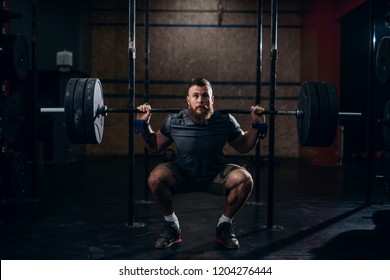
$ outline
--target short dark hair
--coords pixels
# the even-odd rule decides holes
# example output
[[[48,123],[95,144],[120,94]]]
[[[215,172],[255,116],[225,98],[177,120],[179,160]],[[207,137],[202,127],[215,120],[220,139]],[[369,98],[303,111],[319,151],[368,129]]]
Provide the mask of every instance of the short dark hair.
[[[196,77],[198,78],[193,78],[189,83],[188,89],[189,88],[191,88],[193,86],[199,86],[201,87],[206,86],[210,88],[211,90],[211,85],[209,81],[204,78],[202,78]]]

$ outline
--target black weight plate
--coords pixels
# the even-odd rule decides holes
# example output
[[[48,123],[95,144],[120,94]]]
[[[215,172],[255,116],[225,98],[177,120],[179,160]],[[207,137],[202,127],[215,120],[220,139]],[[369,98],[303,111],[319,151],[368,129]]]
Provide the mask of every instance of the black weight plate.
[[[11,187],[12,193],[14,197],[18,197],[22,196],[25,192],[27,188],[27,161],[23,154],[21,153],[12,153],[12,155],[9,159],[9,160],[11,164]]]
[[[0,52],[0,74],[4,79],[15,80],[22,80],[26,79],[28,73],[29,65],[29,52],[26,39],[20,34],[4,34],[0,36],[0,47],[2,48],[2,52]]]
[[[319,99],[319,121],[317,135],[317,139],[315,145],[317,147],[328,147],[332,145],[336,136],[338,115],[338,110],[337,95],[335,86],[332,83],[318,82],[314,84],[318,89],[317,91]]]
[[[383,133],[385,141],[388,144],[386,145],[390,145],[390,124],[385,123],[384,125],[383,123]],[[390,121],[390,99],[386,104],[384,109],[383,118],[384,121]]]
[[[3,195],[10,197],[18,197],[22,196],[25,192],[27,188],[28,183],[27,174],[27,161],[25,157],[22,153],[10,152],[2,155],[2,176],[4,180],[4,184]]]
[[[73,105],[74,110],[75,142],[73,143],[81,144],[86,143],[85,131],[84,120],[84,97],[86,86],[87,78],[81,78],[77,81],[74,93],[74,107]]]
[[[317,137],[318,133],[320,118],[320,112],[319,95],[318,90],[316,87],[314,82],[310,82],[308,85],[309,91],[308,93],[310,97],[309,99],[310,101],[310,121],[311,123],[310,128],[308,131],[308,137],[310,145],[311,146],[316,146]]]
[[[15,67],[15,71],[19,80],[25,80],[27,76],[29,67],[29,52],[26,40],[22,35],[18,34],[17,33],[16,37],[14,49],[14,54],[13,58]]]
[[[315,86],[309,82],[303,82],[301,88],[300,95],[299,93],[297,108],[303,111],[303,116],[297,119],[298,138],[300,145],[305,146],[314,146],[316,139],[318,125],[319,119],[319,106],[318,97]]]
[[[99,108],[104,106],[103,97],[103,93],[101,84],[99,79],[93,78],[89,78],[86,84],[84,99],[84,120],[85,134],[87,143],[96,144],[101,143],[103,137],[104,123],[104,117],[97,112]]]
[[[319,107],[319,119],[317,133],[315,138],[316,138],[314,146],[319,147],[329,146],[328,142],[327,141],[327,130],[330,112],[329,111],[329,101],[328,92],[326,86],[321,82],[315,82],[314,85],[315,86],[317,90],[316,91],[318,95]]]
[[[307,145],[308,141],[308,131],[310,123],[309,117],[309,113],[310,111],[309,106],[310,102],[308,100],[308,96],[307,92],[308,90],[308,86],[307,82],[303,82],[301,86],[301,90],[298,99],[297,107],[298,109],[303,111],[303,113],[300,118],[297,119],[297,126],[298,138],[300,145],[305,146]]]
[[[328,127],[326,128],[327,134],[325,142],[327,147],[328,146],[332,145],[336,136],[338,124],[338,110],[339,112],[338,103],[338,97],[336,88],[335,84],[328,82],[324,83],[327,89],[329,100],[329,114]]]
[[[12,96],[7,96],[3,97],[3,103],[2,107],[3,111],[2,122],[2,128],[3,128],[2,132],[3,136],[7,141],[11,143],[15,141],[19,133],[24,122],[24,104],[19,102],[15,97],[11,95]]]
[[[385,84],[388,83],[390,75],[390,37],[386,36],[385,36],[379,42],[376,54],[376,75],[378,80],[381,84]]]
[[[65,114],[65,122],[68,139],[69,139],[70,143],[75,143],[77,142],[75,129],[74,116],[74,99],[75,89],[78,79],[76,78],[71,78],[68,82],[65,91],[64,104]]]

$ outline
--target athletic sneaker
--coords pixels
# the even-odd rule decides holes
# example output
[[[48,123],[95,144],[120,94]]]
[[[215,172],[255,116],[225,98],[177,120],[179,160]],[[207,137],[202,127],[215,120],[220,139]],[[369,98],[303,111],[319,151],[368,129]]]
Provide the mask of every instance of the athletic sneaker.
[[[160,249],[169,247],[173,244],[182,242],[181,237],[181,233],[180,228],[176,228],[178,227],[172,222],[165,221],[164,226],[164,227],[161,232],[159,237],[155,244],[155,248]]]
[[[240,247],[239,242],[234,233],[234,231],[231,223],[227,222],[222,222],[224,223],[219,224],[216,230],[216,237],[215,241],[220,244],[229,249],[237,249]]]

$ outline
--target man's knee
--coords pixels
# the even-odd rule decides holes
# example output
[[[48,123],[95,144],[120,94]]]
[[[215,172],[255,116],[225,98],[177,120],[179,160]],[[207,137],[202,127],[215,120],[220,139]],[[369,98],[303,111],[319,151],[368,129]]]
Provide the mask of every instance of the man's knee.
[[[238,188],[237,190],[244,193],[249,195],[251,192],[253,188],[253,180],[251,174],[246,170],[242,168],[240,168],[232,171],[229,175],[226,184],[227,189],[231,189]]]
[[[162,166],[156,166],[151,172],[148,178],[148,185],[151,191],[155,192],[164,187],[173,187],[174,181],[173,175],[171,171],[168,167]]]

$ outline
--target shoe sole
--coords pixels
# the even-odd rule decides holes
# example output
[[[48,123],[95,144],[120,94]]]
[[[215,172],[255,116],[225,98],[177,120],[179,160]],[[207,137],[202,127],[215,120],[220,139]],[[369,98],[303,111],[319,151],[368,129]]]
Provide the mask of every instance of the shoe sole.
[[[183,239],[180,238],[176,239],[166,246],[164,247],[159,247],[155,246],[156,249],[163,249],[171,247],[173,244],[177,244],[182,242],[182,240]]]
[[[216,237],[215,240],[216,243],[223,246],[228,249],[239,249],[239,246],[235,247],[230,247],[225,245],[224,241],[219,237]]]

